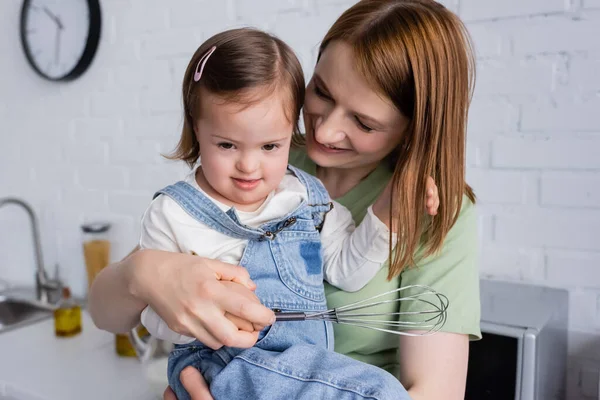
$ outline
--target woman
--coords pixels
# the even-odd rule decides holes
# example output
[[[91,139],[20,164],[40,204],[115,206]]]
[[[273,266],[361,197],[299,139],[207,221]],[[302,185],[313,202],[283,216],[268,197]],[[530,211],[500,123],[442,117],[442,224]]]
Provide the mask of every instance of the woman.
[[[336,21],[322,42],[314,75],[307,88],[304,112],[306,144],[292,155],[290,162],[321,179],[331,196],[351,210],[358,224],[371,203],[379,211],[391,208],[392,226],[398,233],[398,246],[387,267],[360,292],[346,293],[328,287],[328,304],[333,308],[401,286],[424,283],[446,295],[450,302],[447,321],[441,332],[427,337],[398,337],[364,329],[336,326],[336,351],[384,368],[397,375],[413,399],[463,399],[468,357],[468,339],[480,338],[476,222],[473,191],[465,182],[465,136],[468,106],[472,87],[472,55],[466,30],[457,17],[433,0],[369,0],[356,3]],[[256,341],[256,332],[248,332],[250,323],[259,328],[273,321],[273,313],[253,300],[253,285],[242,268],[192,256],[144,250],[133,254],[121,262],[106,269],[97,277],[90,294],[90,311],[98,327],[112,331],[126,331],[138,323],[141,310],[148,304],[178,333],[194,336],[211,347],[228,346],[249,347]],[[428,176],[433,176],[439,188],[440,207],[434,219],[425,216],[423,194]],[[202,381],[194,370],[184,370],[181,381],[194,398],[203,398]],[[418,305],[406,303],[401,311],[418,311]],[[387,184],[392,196],[383,193]]]

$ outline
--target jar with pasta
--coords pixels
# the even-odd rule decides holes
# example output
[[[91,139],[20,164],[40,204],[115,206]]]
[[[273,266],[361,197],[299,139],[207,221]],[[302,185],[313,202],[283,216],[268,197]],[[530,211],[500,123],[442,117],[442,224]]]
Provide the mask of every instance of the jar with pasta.
[[[93,281],[97,274],[110,263],[110,252],[111,246],[109,238],[110,223],[98,222],[96,223],[90,223],[82,225],[83,237],[83,248],[88,280],[88,288],[91,287]]]

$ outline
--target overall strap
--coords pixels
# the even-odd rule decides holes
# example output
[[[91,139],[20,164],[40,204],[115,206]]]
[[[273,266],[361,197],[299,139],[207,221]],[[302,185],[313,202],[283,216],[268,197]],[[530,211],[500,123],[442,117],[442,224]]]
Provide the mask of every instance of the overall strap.
[[[288,169],[293,172],[303,185],[307,188],[308,196],[308,204],[312,209],[312,213],[316,228],[320,230],[324,221],[325,215],[333,208],[333,204],[327,191],[321,181],[315,177],[289,164]]]
[[[185,211],[192,217],[198,221],[228,236],[240,239],[257,239],[262,236],[262,232],[243,226],[232,209],[226,212],[223,211],[203,193],[198,190],[188,183],[182,180],[155,193],[154,198],[162,194],[168,196],[172,199]]]

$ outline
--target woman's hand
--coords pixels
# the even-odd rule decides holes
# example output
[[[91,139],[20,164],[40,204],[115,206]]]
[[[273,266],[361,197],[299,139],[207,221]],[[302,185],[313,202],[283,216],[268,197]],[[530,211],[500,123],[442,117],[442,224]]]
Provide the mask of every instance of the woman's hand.
[[[178,333],[194,337],[210,348],[217,349],[224,346],[248,348],[254,345],[257,339],[258,329],[273,323],[274,317],[272,310],[262,306],[252,291],[255,287],[246,270],[241,267],[192,255],[151,250],[142,250],[132,255],[139,257],[133,264],[129,286],[132,295],[150,306],[166,322],[170,329]]]
[[[251,347],[256,341],[257,331],[274,321],[274,312],[259,304],[252,291],[255,287],[244,268],[196,256],[152,250],[135,250],[126,258],[105,268],[95,279],[89,294],[88,309],[96,326],[101,329],[116,333],[127,332],[138,324],[141,312],[149,304],[174,331],[197,338],[210,347],[216,349],[224,345],[236,347]]]
[[[214,400],[206,383],[200,372],[192,366],[188,366],[181,371],[180,378],[181,383],[190,396],[192,400]],[[226,317],[232,321],[236,325],[238,329],[253,333],[257,337],[260,330],[265,327],[259,326],[254,326],[248,321],[231,314],[227,313]],[[234,282],[223,281],[222,283],[229,289],[247,298],[248,301],[260,304],[257,297],[243,286]],[[171,388],[167,387],[164,392],[163,397],[164,400],[177,400],[175,395]]]
[[[226,311],[225,317],[231,321],[238,329],[254,334],[258,337],[260,331],[266,326],[259,323],[253,323],[243,318],[237,316]],[[261,305],[260,301],[253,291],[248,290],[248,288],[236,282],[230,281],[220,281],[226,289],[245,297],[246,301]]]

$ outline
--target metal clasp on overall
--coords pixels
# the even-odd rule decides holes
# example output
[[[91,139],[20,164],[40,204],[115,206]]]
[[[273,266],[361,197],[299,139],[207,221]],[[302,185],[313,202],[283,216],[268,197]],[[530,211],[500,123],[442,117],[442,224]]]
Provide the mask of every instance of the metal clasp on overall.
[[[296,217],[292,217],[288,219],[287,219],[280,228],[273,232],[271,231],[266,231],[263,236],[263,237],[270,240],[274,240],[276,236],[276,234],[280,232],[284,229],[292,225],[297,221]]]
[[[322,220],[320,224],[317,226],[315,226],[315,229],[319,232],[321,232],[323,226],[325,221],[325,218],[326,214],[330,212],[334,207],[334,206],[333,202],[328,202],[330,203],[326,204],[329,208],[328,210],[324,211],[324,215]],[[313,205],[311,206],[315,206],[317,205]]]

